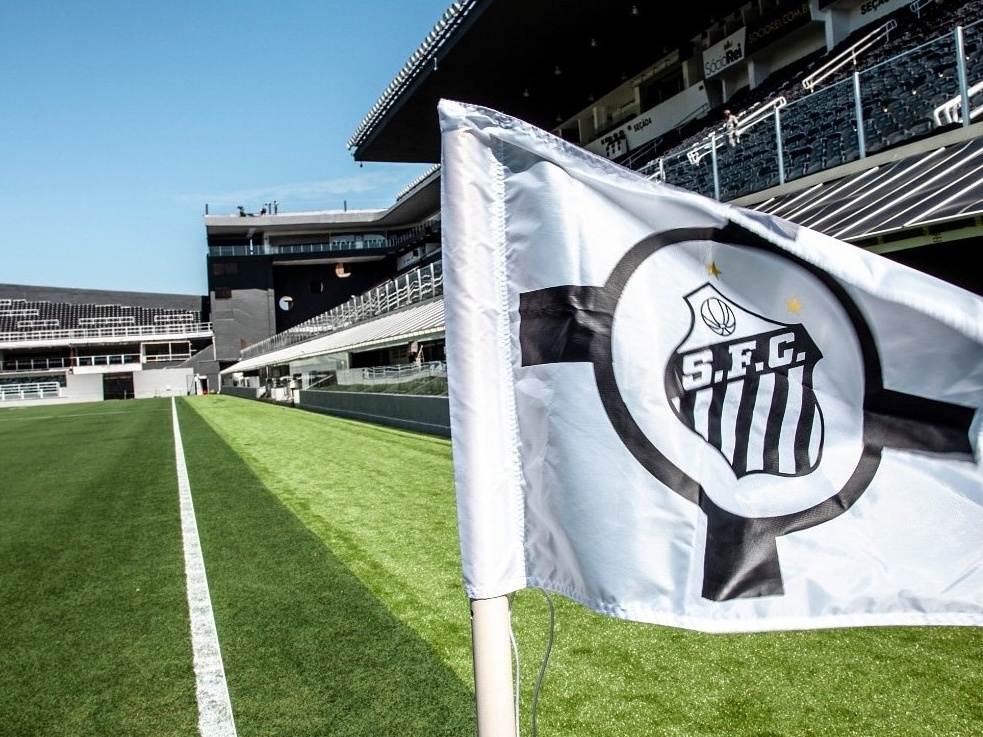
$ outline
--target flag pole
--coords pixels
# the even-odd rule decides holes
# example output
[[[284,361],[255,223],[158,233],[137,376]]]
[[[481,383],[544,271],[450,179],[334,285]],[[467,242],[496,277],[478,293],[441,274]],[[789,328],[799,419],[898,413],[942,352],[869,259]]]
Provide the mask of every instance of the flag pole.
[[[471,600],[472,634],[478,733],[478,737],[517,737],[511,652],[509,601],[506,595],[489,599]]]

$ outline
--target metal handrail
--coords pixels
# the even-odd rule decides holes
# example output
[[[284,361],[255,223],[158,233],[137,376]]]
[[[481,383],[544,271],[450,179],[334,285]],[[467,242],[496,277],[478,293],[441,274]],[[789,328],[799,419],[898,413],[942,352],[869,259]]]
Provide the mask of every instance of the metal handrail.
[[[410,305],[443,295],[442,263],[436,262],[404,274],[358,296],[353,296],[349,301],[273,336],[242,349],[240,359],[254,357],[361,323]]]
[[[937,2],[939,0],[915,0],[909,4],[909,10],[917,16],[920,17],[921,10],[926,6],[933,3]]]
[[[962,95],[957,95],[936,108],[933,113],[934,122],[938,126],[946,125],[963,121],[962,110]],[[983,80],[970,87],[967,91],[967,96],[971,98],[983,91]],[[983,107],[970,108],[969,118],[972,120],[983,114]]]
[[[787,106],[787,100],[783,95],[760,105],[749,112],[745,113],[744,117],[738,117],[735,134],[739,137],[766,117],[771,116],[775,110]],[[695,145],[686,152],[687,157],[694,166],[699,164],[702,159],[716,147],[716,142],[721,135],[715,131],[711,131],[708,137]]]
[[[0,401],[7,401],[11,399],[33,399],[49,397],[58,397],[60,390],[60,386],[58,382],[52,381],[43,381],[39,382],[34,382],[14,384],[0,384]]]
[[[858,55],[873,47],[880,36],[886,36],[898,26],[897,21],[892,19],[855,43],[814,72],[803,79],[802,86],[811,93],[824,80],[839,70],[849,62],[856,66]]]

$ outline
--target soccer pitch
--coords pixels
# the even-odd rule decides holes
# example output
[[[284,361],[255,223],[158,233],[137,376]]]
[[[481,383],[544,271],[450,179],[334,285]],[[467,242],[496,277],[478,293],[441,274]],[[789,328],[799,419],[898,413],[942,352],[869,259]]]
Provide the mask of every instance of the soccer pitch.
[[[447,440],[229,397],[210,395],[175,400],[191,493],[236,732],[240,735],[475,735],[469,606],[461,582],[450,444]],[[0,697],[0,735],[196,735],[198,720],[170,399],[0,409]],[[733,635],[709,635],[609,619],[555,596],[556,628],[551,657],[538,699],[537,725],[540,735],[700,735],[983,735],[983,631],[968,627],[883,628]],[[523,591],[513,599],[513,627],[521,656],[522,734],[530,734],[533,690],[549,635],[547,601],[539,592]]]

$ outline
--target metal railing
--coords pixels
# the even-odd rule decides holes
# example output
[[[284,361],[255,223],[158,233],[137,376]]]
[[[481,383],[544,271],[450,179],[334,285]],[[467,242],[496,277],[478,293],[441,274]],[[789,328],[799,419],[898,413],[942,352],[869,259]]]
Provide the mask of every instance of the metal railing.
[[[241,359],[254,357],[358,324],[395,310],[439,296],[443,294],[442,263],[436,262],[411,271],[361,295],[353,297],[347,302],[276,335],[247,347],[241,351]]]
[[[259,244],[237,245],[217,245],[209,247],[209,256],[241,256],[290,255],[314,253],[324,253],[353,250],[378,250],[383,251],[397,249],[406,243],[439,229],[440,218],[439,214],[421,224],[394,235],[379,235],[375,234],[364,236],[353,235],[339,236],[332,236],[328,241],[297,244]],[[439,170],[439,165],[433,169]]]
[[[385,250],[390,247],[388,239],[384,236],[373,235],[367,238],[352,237],[345,239],[334,239],[324,242],[292,244],[259,244],[214,246],[209,246],[209,255],[214,256],[290,255],[344,251],[377,250]]]
[[[807,91],[812,92],[826,79],[835,74],[848,65],[856,66],[860,55],[879,44],[886,42],[889,38],[890,32],[896,29],[898,24],[895,20],[891,20],[855,43],[814,72],[803,79],[802,84]]]
[[[0,344],[11,343],[38,342],[37,343],[93,340],[95,339],[144,338],[166,336],[179,336],[184,338],[197,337],[210,337],[212,333],[212,323],[194,323],[196,324],[116,326],[67,329],[50,329],[0,333]]]
[[[78,368],[109,366],[116,366],[141,363],[141,357],[139,353],[115,353],[111,354],[90,355],[71,357],[39,358],[24,358],[4,360],[0,369],[4,372],[31,372],[64,370]]]
[[[417,379],[438,376],[446,376],[446,363],[441,361],[415,363],[337,370],[336,379],[338,385],[397,384]]]
[[[962,96],[958,94],[935,109],[932,116],[937,126],[942,126],[962,122],[964,118],[963,113],[964,102]],[[967,93],[970,103],[970,110],[969,119],[973,120],[983,114],[983,105],[972,108],[972,102],[983,90],[983,80],[968,88]]]
[[[193,356],[191,350],[157,354],[145,354],[143,358],[143,363],[153,363],[187,361]]]
[[[973,98],[983,92],[983,21],[977,21],[851,75],[771,109],[771,118],[763,117],[742,128],[740,144],[730,148],[715,128],[708,139],[688,143],[649,162],[638,170],[651,177],[720,200],[727,201],[863,158],[911,139],[919,138],[944,125],[967,125],[983,113]]]
[[[390,248],[397,248],[405,244],[424,237],[429,234],[435,234],[440,232],[441,219],[439,213],[425,221],[426,222],[388,238]]]
[[[21,400],[51,398],[58,397],[60,392],[60,386],[58,382],[51,381],[11,384],[0,384],[0,403],[15,400]]]
[[[0,369],[4,372],[33,372],[63,370],[72,366],[72,359],[65,357],[57,358],[10,359],[3,361],[0,365]]]
[[[777,97],[744,113],[744,115],[737,118],[735,133],[738,140],[757,124],[766,118],[772,117],[777,109],[785,106],[787,102],[786,97]],[[726,132],[720,133],[713,131],[702,141],[696,144],[687,151],[687,157],[692,165],[698,165],[703,157],[713,152],[716,147],[716,142],[722,135],[726,136]]]

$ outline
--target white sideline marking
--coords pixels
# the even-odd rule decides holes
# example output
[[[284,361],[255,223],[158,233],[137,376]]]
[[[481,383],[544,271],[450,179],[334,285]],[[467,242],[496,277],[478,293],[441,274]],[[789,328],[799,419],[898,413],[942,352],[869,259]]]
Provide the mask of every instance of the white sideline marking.
[[[181,518],[194,667],[196,678],[196,690],[199,712],[199,733],[204,737],[235,737],[236,733],[232,711],[209,593],[179,426],[175,400],[171,397],[171,407],[180,502]]]

